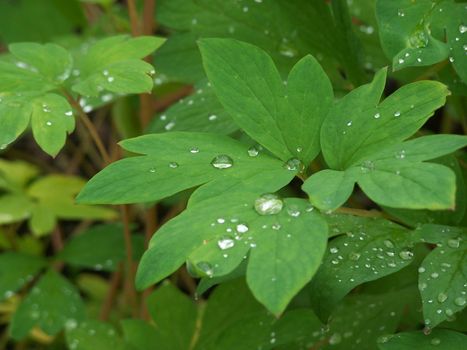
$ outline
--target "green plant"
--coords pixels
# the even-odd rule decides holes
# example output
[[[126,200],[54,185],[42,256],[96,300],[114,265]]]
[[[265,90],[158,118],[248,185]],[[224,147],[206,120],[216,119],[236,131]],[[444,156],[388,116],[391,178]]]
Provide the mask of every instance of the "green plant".
[[[6,43],[23,40],[48,40],[52,43],[12,43],[0,60],[0,144],[5,158],[0,163],[0,312],[7,327],[0,344],[19,348],[228,350],[233,349],[457,349],[467,342],[466,152],[465,88],[466,3],[452,0],[267,1],[183,0],[145,1],[70,1],[68,5],[52,0],[43,3],[69,36],[54,39],[49,29],[36,25],[37,32],[13,33],[0,23],[0,38]],[[34,2],[23,0],[17,9],[5,3],[3,13],[26,20]],[[29,135],[17,141],[29,126],[38,146],[54,159],[33,151],[37,159],[29,157]],[[70,23],[82,29],[80,35],[71,35]]]

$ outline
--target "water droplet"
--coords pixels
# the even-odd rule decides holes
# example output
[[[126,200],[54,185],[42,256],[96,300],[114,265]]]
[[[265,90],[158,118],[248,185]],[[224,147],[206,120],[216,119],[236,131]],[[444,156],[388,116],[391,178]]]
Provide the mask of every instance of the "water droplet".
[[[232,248],[235,244],[235,240],[229,237],[224,237],[217,241],[217,243],[218,245],[221,250],[224,250]]]
[[[387,248],[394,248],[394,245],[392,241],[390,240],[384,240],[383,243]]]
[[[438,338],[433,338],[430,342],[431,345],[435,345],[435,346],[440,344],[441,342],[442,341]]]
[[[368,173],[374,170],[374,163],[368,159],[361,164],[360,169],[362,172],[363,173]]]
[[[404,63],[404,59],[403,58],[399,58],[398,61],[399,64],[403,64]]]
[[[462,25],[459,26],[459,31],[461,34],[465,34],[463,33],[467,32],[467,26],[462,24]]]
[[[170,122],[166,124],[164,128],[166,128],[164,129],[168,131],[172,129],[174,129],[172,128],[176,125],[174,121],[170,121]],[[198,153],[196,152],[190,152],[193,153]]]
[[[400,9],[398,11],[398,16],[400,17],[404,17],[405,15],[404,11]]]
[[[447,300],[448,296],[444,293],[439,293],[437,298],[438,302],[442,303]]]
[[[394,114],[394,117],[398,117],[402,114],[401,113],[400,111],[396,111]]]
[[[352,125],[352,121],[348,121],[346,125],[349,127]]]
[[[225,219],[223,218],[219,218],[215,221],[217,221],[217,223],[221,224],[225,223]]]
[[[397,152],[395,156],[396,159],[404,159],[406,157],[406,153],[405,150],[400,150],[402,151]]]
[[[334,333],[329,339],[329,344],[331,345],[335,345],[340,343],[342,339],[340,333]]]
[[[409,38],[409,43],[412,47],[417,48],[423,48],[427,46],[429,41],[429,39],[428,34],[424,28],[417,28],[419,29],[415,30]]]
[[[283,201],[277,195],[273,194],[264,194],[256,199],[254,205],[256,212],[260,215],[273,215],[277,214],[282,210],[283,206]]]
[[[351,252],[349,255],[349,259],[355,261],[359,259],[361,255],[359,253],[355,252]]]
[[[381,117],[380,113],[376,113],[374,116],[375,119],[379,119]]]
[[[197,268],[198,268],[205,274],[209,277],[213,277],[212,276],[214,272],[211,264],[207,262],[200,262],[196,264]]]
[[[403,250],[399,252],[399,257],[404,260],[408,260],[412,259],[414,254],[409,250]]]
[[[46,104],[42,104],[42,108],[43,112],[46,112],[47,113],[51,111],[48,105]]]
[[[64,115],[69,116],[73,116],[73,112],[72,111],[68,111],[64,113],[66,114]]]
[[[246,233],[249,229],[249,227],[245,224],[241,223],[243,224],[238,224],[236,227],[236,231],[239,233]]]
[[[452,64],[455,60],[454,57],[450,56],[452,57],[449,57],[449,60]]]
[[[218,155],[211,161],[211,165],[215,168],[220,169],[225,169],[229,168],[233,166],[233,160],[228,155],[222,154],[223,155]]]
[[[299,159],[295,158],[291,158],[284,164],[284,168],[291,171],[303,171],[304,167],[302,163]]]
[[[338,248],[336,247],[332,247],[329,249],[330,253],[334,254],[338,253]]]
[[[213,121],[217,119],[218,118],[217,115],[210,115],[208,118],[209,121]]]
[[[176,162],[170,162],[169,165],[170,168],[176,168],[180,165]]]
[[[298,206],[294,205],[291,205],[287,207],[287,212],[290,216],[295,217],[301,216],[300,215],[301,213]]]
[[[297,56],[298,54],[298,50],[294,47],[289,44],[288,41],[282,41],[279,48],[279,53],[284,56],[292,58]]]
[[[156,169],[154,168],[150,168],[149,171],[151,173],[155,173],[156,171]]]
[[[254,146],[253,146],[248,149],[248,154],[250,157],[254,157],[258,156],[259,152],[259,150]]]
[[[458,306],[464,306],[466,303],[466,299],[463,297],[457,297],[456,299],[455,297],[454,303]]]
[[[460,244],[460,240],[458,239],[449,239],[448,242],[447,241],[449,247],[454,248],[454,249],[459,248]]]
[[[434,279],[435,279],[439,277],[439,274],[437,272],[433,272],[430,276]]]
[[[418,270],[419,273],[423,273],[427,270],[423,267],[419,267]]]
[[[197,154],[195,153],[199,153],[199,151],[200,151],[198,147],[193,147],[190,149],[190,153]]]
[[[110,75],[107,79],[108,82],[111,83],[115,80],[115,78],[111,76]]]
[[[272,225],[271,228],[275,230],[280,230],[281,226],[279,223],[276,223]]]
[[[46,124],[47,126],[51,126],[52,124],[52,122],[51,121],[47,121]]]

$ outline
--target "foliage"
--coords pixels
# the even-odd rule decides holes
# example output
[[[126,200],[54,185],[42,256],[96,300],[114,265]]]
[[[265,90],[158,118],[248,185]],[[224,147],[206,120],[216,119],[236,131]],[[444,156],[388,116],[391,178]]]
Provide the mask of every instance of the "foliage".
[[[111,350],[157,350],[456,349],[467,346],[467,248],[466,129],[466,2],[451,0],[370,0],[292,1],[260,0],[130,0],[126,2],[107,0],[19,0],[0,4],[0,211],[0,348]]]

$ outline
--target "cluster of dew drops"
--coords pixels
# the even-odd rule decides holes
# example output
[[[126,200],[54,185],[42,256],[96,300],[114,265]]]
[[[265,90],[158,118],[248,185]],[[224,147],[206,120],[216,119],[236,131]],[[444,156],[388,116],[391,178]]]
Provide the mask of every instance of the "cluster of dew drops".
[[[411,47],[418,49],[422,49],[428,46],[429,42],[429,28],[425,28],[425,23],[424,25],[423,20],[417,27],[415,31],[411,35],[408,41]],[[404,64],[406,60],[410,57],[410,52],[405,52],[404,57],[400,57],[397,62],[400,65]],[[460,24],[458,27],[458,31],[460,35],[462,35],[467,32],[467,26],[464,24]],[[405,18],[405,11],[399,8],[397,15],[401,18]],[[449,62],[454,63],[455,59],[453,56],[449,56]],[[417,63],[422,63],[422,57],[417,57],[416,59]],[[456,42],[460,42],[460,37],[455,35],[454,40]],[[463,45],[463,50],[467,55],[467,45]],[[439,12],[443,12],[443,8],[441,5],[438,9]],[[417,50],[419,55],[423,54],[422,50]],[[432,5],[433,7],[437,6],[437,2],[433,2]],[[467,11],[467,5],[463,8]],[[452,45],[449,49],[453,51]]]
[[[454,312],[448,305],[453,305],[458,308],[464,307],[467,302],[466,296],[467,294],[467,283],[463,283],[463,290],[456,295],[452,295],[454,292],[441,291],[436,295],[435,300],[431,298],[422,301],[432,305],[439,304],[435,311],[439,315],[444,313],[448,321],[453,321],[455,318]],[[429,281],[436,281],[442,274],[449,273],[454,273],[451,271],[453,267],[451,263],[444,261],[445,262],[436,261],[436,267],[434,262],[430,261],[427,265],[419,267],[418,271],[422,278],[420,279],[418,287],[422,295],[429,286]],[[462,238],[458,237],[454,238],[448,239],[446,243],[447,247],[440,242],[437,246],[440,254],[444,256],[447,250],[445,249],[458,250],[461,244]],[[425,319],[425,324],[428,330],[431,323],[431,319]],[[428,269],[431,272],[427,272]]]

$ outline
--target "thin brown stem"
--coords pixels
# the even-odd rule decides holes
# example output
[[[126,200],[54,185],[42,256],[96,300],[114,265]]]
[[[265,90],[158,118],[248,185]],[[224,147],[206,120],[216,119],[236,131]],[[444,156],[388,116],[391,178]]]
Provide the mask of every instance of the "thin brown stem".
[[[144,35],[151,35],[155,29],[156,28],[155,17],[155,6],[156,4],[155,0],[145,0],[144,2],[143,13],[143,19],[142,30]]]
[[[100,311],[100,319],[104,321],[108,320],[114,303],[115,298],[117,294],[118,288],[122,277],[123,265],[120,263],[116,271],[112,273],[111,278],[109,283],[109,287],[105,298]]]
[[[110,164],[110,158],[108,153],[101,138],[100,137],[98,132],[94,125],[79,103],[65,90],[63,92],[69,102],[72,106],[78,113],[79,117],[88,131],[98,150],[102,158],[105,165]]]
[[[135,267],[133,261],[133,251],[130,226],[129,205],[120,205],[122,219],[124,227],[124,236],[126,255],[127,264],[126,285],[128,289],[129,301],[132,307],[132,312],[134,317],[137,317],[138,313],[137,302],[137,296],[136,291],[134,286],[135,276]]]
[[[341,207],[336,210],[337,213],[349,214],[362,217],[383,217],[383,215],[381,212],[374,210],[368,210],[358,209],[345,207]]]
[[[127,0],[127,4],[129,15],[131,27],[132,35],[136,36],[140,35],[140,31],[138,15],[135,2],[134,0]]]
[[[64,246],[63,239],[63,235],[60,228],[58,224],[57,224],[51,235],[51,241],[54,253],[56,254],[60,252],[63,248]],[[64,263],[62,262],[54,262],[54,267],[57,271],[61,271],[64,267]]]

